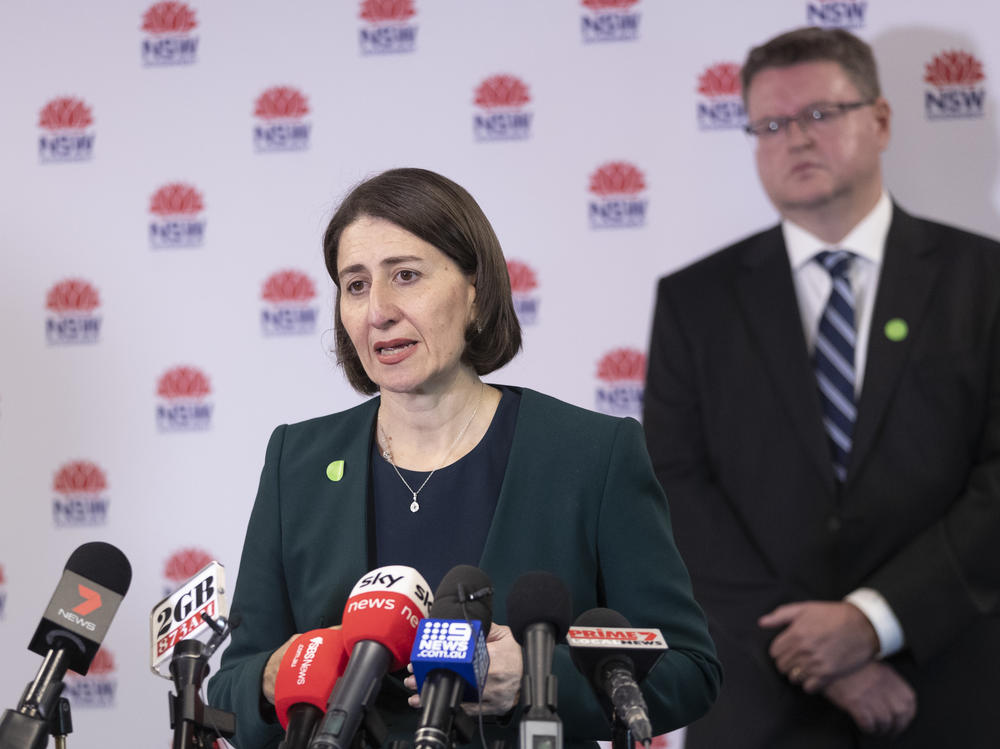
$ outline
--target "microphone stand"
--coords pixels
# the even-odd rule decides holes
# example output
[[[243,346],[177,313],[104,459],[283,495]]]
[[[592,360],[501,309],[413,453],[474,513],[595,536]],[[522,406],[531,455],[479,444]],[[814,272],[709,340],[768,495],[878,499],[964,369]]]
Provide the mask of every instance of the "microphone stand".
[[[45,749],[50,734],[56,737],[57,745],[62,742],[60,749],[65,746],[65,735],[72,731],[68,700],[60,696],[64,687],[62,679],[66,672],[69,653],[62,647],[57,647],[48,652],[34,680],[27,685],[16,710],[5,710],[0,721],[0,749]]]
[[[208,660],[230,633],[231,627],[223,616],[216,620],[203,613],[202,618],[215,633],[206,644],[190,639],[183,640],[176,645],[170,665],[170,670],[177,692],[168,694],[170,713],[170,726],[174,731],[173,749],[210,749],[217,737],[230,738],[235,734],[235,714],[205,705],[200,695],[202,683],[209,670]]]

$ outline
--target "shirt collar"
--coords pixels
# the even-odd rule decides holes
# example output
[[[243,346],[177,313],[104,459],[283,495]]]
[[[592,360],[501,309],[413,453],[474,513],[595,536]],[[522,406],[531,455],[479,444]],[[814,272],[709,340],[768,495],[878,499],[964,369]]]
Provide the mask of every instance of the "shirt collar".
[[[877,265],[881,264],[884,253],[885,243],[892,217],[892,202],[884,189],[879,199],[873,208],[835,247],[847,250]],[[818,252],[832,248],[830,244],[821,240],[800,226],[788,220],[783,220],[781,226],[792,270],[798,270],[812,260]]]

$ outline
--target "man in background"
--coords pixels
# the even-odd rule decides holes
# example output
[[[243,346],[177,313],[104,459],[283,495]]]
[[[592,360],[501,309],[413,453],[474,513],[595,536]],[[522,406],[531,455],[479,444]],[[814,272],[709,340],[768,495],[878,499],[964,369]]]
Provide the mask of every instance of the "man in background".
[[[688,749],[808,747],[1000,747],[1000,723],[992,715],[1000,688],[1000,248],[986,238],[913,217],[892,202],[882,185],[881,156],[890,139],[891,110],[881,93],[872,49],[846,31],[809,28],[785,33],[750,51],[742,71],[743,93],[760,181],[782,221],[660,281],[653,325],[644,415],[649,450],[671,506],[675,536],[709,619],[725,672],[722,695],[708,715],[688,728]]]

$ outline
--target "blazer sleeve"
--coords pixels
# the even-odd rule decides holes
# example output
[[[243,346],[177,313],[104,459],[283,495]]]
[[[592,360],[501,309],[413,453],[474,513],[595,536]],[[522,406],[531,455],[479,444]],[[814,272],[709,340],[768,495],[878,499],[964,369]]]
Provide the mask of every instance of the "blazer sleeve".
[[[690,339],[695,333],[682,326],[681,320],[697,318],[699,314],[680,315],[675,311],[670,292],[670,278],[660,280],[649,348],[643,419],[647,444],[655,473],[666,493],[674,520],[676,543],[691,572],[697,590],[733,586],[747,586],[765,601],[782,602],[789,599],[786,587],[733,508],[732,503],[717,479],[706,431],[703,398],[707,398],[698,369],[698,354]]]
[[[219,671],[208,683],[209,702],[212,706],[236,713],[236,733],[231,742],[240,749],[253,749],[276,746],[284,735],[271,706],[263,700],[261,689],[262,676],[267,660],[296,630],[283,573],[279,479],[281,456],[286,426],[275,428],[269,442],[257,495],[249,522],[231,609],[231,619],[239,624],[233,629],[231,642],[223,654]]]
[[[1000,306],[999,302],[994,311],[993,322],[984,360],[985,406],[977,443],[970,456],[970,469],[961,491],[940,519],[915,536],[876,570],[865,583],[884,596],[903,628],[907,647],[919,664],[932,659],[963,633],[973,620],[983,616],[996,616],[1000,610],[1000,554],[997,549],[1000,536]]]
[[[634,419],[619,419],[606,468],[598,522],[597,548],[600,578],[597,582],[606,606],[622,613],[633,625],[661,628],[669,649],[643,681],[643,690],[655,732],[662,733],[687,724],[704,714],[715,700],[721,681],[721,670],[703,613],[694,600],[688,574],[672,539],[669,514],[664,494],[652,470],[640,425]],[[553,666],[560,687],[559,712],[569,736],[594,737],[607,734],[608,725],[588,683],[572,663],[567,646],[557,647]]]

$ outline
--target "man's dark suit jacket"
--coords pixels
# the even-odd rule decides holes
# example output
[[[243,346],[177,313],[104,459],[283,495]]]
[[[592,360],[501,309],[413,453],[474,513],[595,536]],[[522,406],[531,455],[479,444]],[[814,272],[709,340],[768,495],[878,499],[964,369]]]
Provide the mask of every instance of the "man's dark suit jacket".
[[[637,626],[661,627],[670,649],[647,678],[643,688],[655,728],[666,732],[703,714],[718,691],[719,669],[703,615],[692,597],[688,575],[672,542],[666,501],[651,467],[640,426],[635,420],[606,417],[523,388],[506,473],[479,566],[494,582],[493,621],[506,624],[506,597],[513,583],[527,570],[549,570],[570,587],[574,617],[598,605],[618,610]],[[265,722],[259,709],[261,676],[269,655],[294,633],[338,624],[351,588],[368,570],[367,502],[372,434],[379,402],[376,397],[348,411],[276,429],[269,441],[258,494],[248,527],[232,609],[242,619],[208,689],[210,705],[237,712],[236,745],[241,749],[276,746],[283,734],[279,725]],[[587,681],[572,665],[566,645],[557,646],[553,666],[559,685],[558,707],[567,747],[610,734],[609,724]],[[412,739],[419,712],[405,705],[405,695],[398,694],[383,716],[397,736]],[[337,482],[327,478],[327,464],[344,459],[343,477]],[[517,746],[516,720],[509,722],[505,739]],[[487,726],[487,737],[505,732],[498,726]]]
[[[842,487],[835,482],[818,396],[780,226],[756,234],[660,281],[654,320],[645,397],[645,430],[654,467],[670,502],[676,541],[690,571],[696,597],[706,610],[727,678],[716,706],[689,731],[690,749],[884,746],[1000,747],[1000,722],[994,715],[1000,687],[1000,245],[982,237],[910,216],[895,206],[874,307],[866,369],[847,480]],[[789,684],[775,668],[766,648],[776,632],[760,631],[756,619],[782,603],[810,600],[838,600],[862,585],[879,590],[897,616],[905,633],[906,649],[887,660],[917,690],[917,717],[897,742],[862,740],[845,713]],[[891,340],[884,328],[892,320],[904,320],[909,331],[903,340]]]

